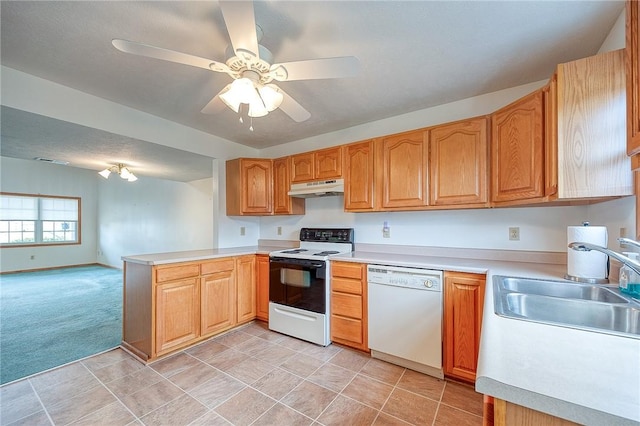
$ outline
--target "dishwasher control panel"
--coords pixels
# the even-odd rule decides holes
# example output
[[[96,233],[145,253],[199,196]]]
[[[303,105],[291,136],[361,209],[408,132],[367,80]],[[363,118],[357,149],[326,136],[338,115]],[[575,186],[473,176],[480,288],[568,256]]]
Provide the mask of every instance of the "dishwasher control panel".
[[[442,287],[442,271],[431,270],[427,269],[399,267],[380,265],[368,265],[367,270],[367,279],[368,283],[427,290],[434,291],[441,291]]]

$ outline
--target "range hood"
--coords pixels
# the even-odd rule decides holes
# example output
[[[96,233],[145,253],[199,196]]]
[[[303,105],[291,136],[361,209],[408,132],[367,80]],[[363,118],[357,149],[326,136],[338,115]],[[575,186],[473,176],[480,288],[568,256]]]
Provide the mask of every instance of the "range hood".
[[[332,180],[327,180],[293,184],[292,185],[288,195],[294,197],[303,198],[307,198],[325,196],[344,195],[344,179],[334,179]]]

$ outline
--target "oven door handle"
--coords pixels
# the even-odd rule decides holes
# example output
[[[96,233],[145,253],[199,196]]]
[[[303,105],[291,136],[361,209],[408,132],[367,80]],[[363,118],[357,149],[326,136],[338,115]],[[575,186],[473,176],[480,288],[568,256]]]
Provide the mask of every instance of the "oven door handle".
[[[325,262],[317,262],[305,260],[298,259],[284,258],[278,258],[274,257],[269,259],[271,263],[294,265],[301,266],[311,268],[321,268],[325,266]]]

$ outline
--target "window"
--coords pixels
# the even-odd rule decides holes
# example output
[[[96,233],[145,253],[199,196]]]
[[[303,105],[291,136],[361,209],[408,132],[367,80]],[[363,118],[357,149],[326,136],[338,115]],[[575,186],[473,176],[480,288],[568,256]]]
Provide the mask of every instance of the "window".
[[[0,243],[3,247],[31,245],[76,244],[80,242],[80,198],[74,197],[48,196],[42,196],[2,193],[0,197]]]

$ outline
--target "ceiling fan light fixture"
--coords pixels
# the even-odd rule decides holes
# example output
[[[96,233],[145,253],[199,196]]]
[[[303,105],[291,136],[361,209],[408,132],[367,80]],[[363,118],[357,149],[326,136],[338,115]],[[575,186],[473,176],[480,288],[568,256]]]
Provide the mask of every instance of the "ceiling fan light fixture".
[[[263,86],[258,89],[260,96],[266,108],[269,112],[273,111],[278,108],[281,104],[284,98],[282,93],[276,85],[268,84]]]
[[[121,167],[119,173],[121,178],[123,179],[127,179],[129,178],[131,174],[127,168],[125,167]]]
[[[110,168],[107,168],[97,173],[105,179],[109,179],[108,178],[111,173],[111,172]]]
[[[138,178],[123,164],[120,163],[109,167],[97,173],[105,179],[108,179],[111,173],[117,173],[121,178],[126,180],[130,182],[135,182]]]

